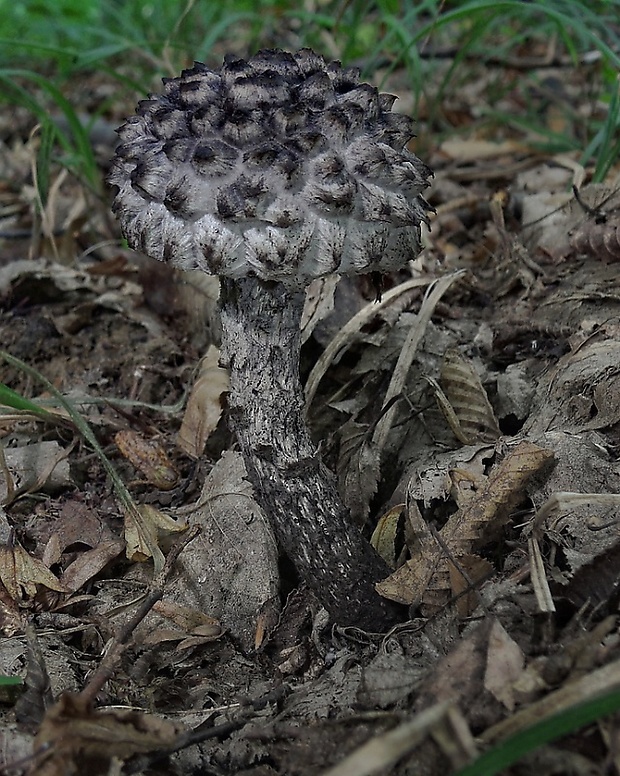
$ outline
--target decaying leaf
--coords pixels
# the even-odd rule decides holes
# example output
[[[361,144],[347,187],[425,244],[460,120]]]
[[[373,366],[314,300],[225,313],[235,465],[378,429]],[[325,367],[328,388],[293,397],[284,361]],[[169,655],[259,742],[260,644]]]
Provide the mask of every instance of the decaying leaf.
[[[394,569],[398,564],[398,557],[400,553],[398,546],[398,541],[399,527],[405,505],[401,504],[392,508],[383,515],[379,519],[371,537],[371,543],[374,548],[390,567]]]
[[[620,261],[620,200],[619,196],[620,190],[616,189],[598,201],[590,195],[591,205],[583,200],[582,193],[574,189],[575,198],[581,207],[588,213],[588,217],[575,229],[569,235],[571,247],[577,252],[584,255],[590,255],[597,259],[609,262]]]
[[[107,774],[113,758],[124,761],[135,755],[158,751],[171,746],[182,729],[168,721],[144,713],[120,710],[109,712],[94,711],[80,695],[65,692],[54,706],[49,709],[34,742],[34,751],[39,753],[30,772],[39,776],[72,776],[76,774]]]
[[[61,577],[61,582],[68,591],[75,592],[79,590],[89,581],[100,572],[123,551],[125,545],[121,539],[111,539],[101,542],[90,550],[79,553],[75,560],[66,568]]]
[[[157,613],[171,623],[172,627],[167,629],[157,627],[150,630],[142,640],[142,644],[153,645],[168,641],[179,641],[178,650],[209,643],[223,636],[224,630],[217,620],[196,609],[192,609],[167,601],[157,601],[153,607],[153,611]]]
[[[477,555],[475,550],[488,540],[489,530],[509,518],[510,509],[521,499],[526,481],[553,457],[553,452],[525,440],[512,449],[493,470],[481,486],[476,496],[470,499],[452,515],[438,533],[433,533],[418,513],[411,512],[408,516],[413,525],[415,544],[411,549],[412,558],[385,580],[377,585],[377,590],[384,596],[405,604],[427,604],[433,612],[447,603],[451,596],[462,592],[462,583],[455,592],[451,585],[459,577],[469,578],[461,569],[457,575],[451,565],[457,569],[461,558]],[[467,562],[471,566],[471,557]]]
[[[124,534],[126,545],[126,554],[129,559],[135,561],[143,561],[153,558],[156,571],[160,571],[163,566],[163,556],[160,546],[160,541],[164,538],[183,531],[187,529],[187,524],[176,521],[151,505],[140,505],[124,510]]]
[[[484,687],[511,712],[515,707],[514,689],[514,683],[520,676],[524,668],[525,660],[523,652],[519,646],[509,635],[498,620],[493,620],[489,635],[486,667],[484,678]]]
[[[4,502],[8,499],[12,500],[18,495],[37,490],[44,490],[51,492],[72,484],[67,456],[67,452],[55,441],[43,441],[14,448],[7,448],[3,449],[4,465],[0,467],[0,501]]]
[[[18,601],[25,601],[34,597],[37,591],[37,586],[41,585],[57,592],[67,592],[55,575],[39,560],[29,555],[27,551],[14,539],[11,544],[0,545],[0,580],[13,600]]]
[[[191,522],[202,526],[202,535],[185,549],[178,562],[179,582],[170,595],[176,606],[198,610],[216,618],[248,650],[253,649],[257,641],[264,641],[265,637],[277,623],[279,611],[278,551],[269,522],[253,496],[253,490],[247,479],[245,466],[241,454],[230,451],[223,454],[205,481],[200,501],[193,507]]]
[[[211,344],[200,363],[198,377],[191,391],[180,429],[177,438],[177,443],[182,450],[193,458],[197,458],[202,454],[207,440],[217,426],[223,410],[224,395],[229,391],[229,372],[219,366],[219,350]]]
[[[125,458],[131,462],[133,466],[141,472],[149,483],[162,490],[169,490],[175,487],[179,477],[178,472],[170,461],[164,449],[158,441],[146,438],[137,432],[130,429],[125,429],[117,433],[114,438],[116,445]]]
[[[417,703],[419,708],[425,708],[439,702],[451,702],[457,704],[463,711],[469,724],[478,724],[481,717],[488,726],[489,720],[503,717],[502,707],[510,707],[513,702],[511,688],[516,678],[521,675],[524,659],[521,651],[496,618],[488,617],[457,641],[449,653],[439,660],[420,688]]]
[[[360,525],[364,525],[368,517],[371,501],[376,492],[380,469],[380,452],[368,436],[368,428],[350,419],[341,430],[341,445],[337,468],[337,472],[339,480],[339,489],[345,503],[350,511],[352,521]]]
[[[471,362],[454,349],[449,349],[444,356],[440,377],[440,384],[453,412],[446,417],[458,439],[465,444],[494,441],[500,437],[499,425],[482,383]],[[444,411],[444,406],[440,402],[440,408]]]

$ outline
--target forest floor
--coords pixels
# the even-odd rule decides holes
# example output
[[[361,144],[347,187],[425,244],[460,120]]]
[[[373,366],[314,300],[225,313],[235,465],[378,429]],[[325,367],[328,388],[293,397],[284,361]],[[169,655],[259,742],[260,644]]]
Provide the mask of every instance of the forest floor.
[[[0,674],[24,680],[0,705],[0,759],[36,773],[250,774],[257,776],[400,774],[443,776],[465,767],[474,756],[555,715],[620,688],[620,643],[617,612],[620,565],[620,181],[617,163],[605,184],[593,184],[575,155],[540,152],[539,138],[466,132],[433,148],[422,114],[415,149],[436,173],[427,197],[435,209],[422,254],[401,274],[386,278],[381,301],[366,278],[317,283],[309,294],[302,367],[309,394],[309,424],[356,520],[393,569],[380,591],[403,604],[403,622],[389,633],[368,633],[331,622],[278,553],[226,427],[226,375],[217,365],[217,279],[186,276],[121,248],[108,192],[101,199],[54,167],[43,217],[37,217],[32,172],[39,139],[19,112],[0,120],[0,343],[12,360],[1,360],[0,379],[21,396],[37,401],[43,412],[7,408],[1,417],[0,498]],[[607,774],[620,772],[619,717],[609,716],[525,755],[506,774]],[[540,74],[554,94],[532,95],[556,124],[561,100],[586,101],[588,71],[560,65]],[[92,129],[103,173],[115,146],[113,129],[133,108],[129,104]],[[452,108],[466,116],[480,96],[480,82]],[[108,85],[76,81],[74,88],[98,96]],[[76,420],[76,412],[97,438],[99,452]],[[385,397],[395,395],[395,413],[382,413]],[[505,108],[519,114],[516,96],[507,94]],[[163,566],[162,550],[177,561]]]

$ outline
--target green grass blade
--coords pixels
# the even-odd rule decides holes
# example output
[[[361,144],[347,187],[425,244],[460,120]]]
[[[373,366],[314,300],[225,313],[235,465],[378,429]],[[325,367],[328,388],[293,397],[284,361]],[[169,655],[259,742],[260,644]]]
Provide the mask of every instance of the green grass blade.
[[[69,400],[64,397],[51,382],[35,369],[19,359],[0,349],[0,357],[12,366],[26,374],[34,380],[42,384],[66,411],[78,432],[94,451],[111,480],[115,492],[123,508],[130,513],[139,526],[143,524],[143,518],[124,483],[105,454],[90,426]],[[163,567],[164,559],[163,554],[157,545],[152,545],[151,547],[156,573]]]
[[[7,386],[3,383],[0,383],[0,405],[9,407],[15,410],[27,412],[46,420],[55,420],[55,416],[46,410]]]
[[[620,710],[620,692],[616,690],[608,694],[566,710],[548,718],[516,734],[495,748],[484,754],[475,761],[458,772],[455,776],[495,776],[533,750],[584,727],[607,715]]]

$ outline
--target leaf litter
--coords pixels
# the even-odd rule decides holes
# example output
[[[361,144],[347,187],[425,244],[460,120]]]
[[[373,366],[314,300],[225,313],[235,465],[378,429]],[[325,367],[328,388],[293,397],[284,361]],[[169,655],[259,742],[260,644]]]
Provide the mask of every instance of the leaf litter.
[[[363,279],[312,287],[304,316],[304,370],[309,420],[357,521],[394,570],[378,589],[403,604],[403,623],[386,636],[330,627],[318,604],[281,560],[225,427],[227,378],[219,366],[214,287],[178,277],[118,247],[106,209],[57,169],[41,218],[36,215],[37,192],[30,185],[9,189],[10,228],[25,229],[26,240],[0,236],[0,324],[4,349],[42,373],[85,418],[137,506],[134,512],[115,500],[108,470],[70,424],[10,407],[2,416],[0,620],[2,672],[23,677],[33,727],[8,707],[2,713],[4,764],[21,759],[30,773],[126,772],[279,774],[448,773],[465,766],[475,754],[544,719],[619,686],[617,605],[620,564],[618,433],[620,414],[617,164],[604,184],[592,184],[574,154],[543,155],[527,138],[473,136],[447,140],[428,154],[436,176],[429,198],[436,211],[424,251],[401,276],[389,278],[380,303]],[[536,772],[555,773],[578,748],[581,766],[597,773],[613,756],[614,718],[543,749]],[[49,413],[68,418],[49,393],[13,364],[1,364],[0,381]],[[2,155],[11,180],[27,180],[38,140],[35,134]]]

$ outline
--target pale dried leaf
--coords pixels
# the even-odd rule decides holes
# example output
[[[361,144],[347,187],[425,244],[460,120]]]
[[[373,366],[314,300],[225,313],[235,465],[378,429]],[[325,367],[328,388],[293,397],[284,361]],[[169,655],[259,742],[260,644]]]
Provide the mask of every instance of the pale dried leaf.
[[[391,569],[396,568],[399,553],[398,544],[399,527],[403,513],[404,505],[401,504],[394,507],[380,517],[374,530],[370,540],[373,547],[384,560]]]
[[[36,594],[38,584],[57,592],[67,592],[64,587],[52,572],[39,560],[31,556],[27,552],[20,544],[14,540],[11,545],[0,545],[0,580],[13,600],[21,601],[33,598]]]
[[[620,689],[620,660],[616,660],[573,681],[567,683],[557,690],[549,693],[540,700],[518,711],[481,733],[479,737],[488,746],[508,739],[523,730],[564,711]]]
[[[201,535],[185,549],[178,562],[179,582],[166,598],[176,605],[198,610],[216,618],[248,651],[254,647],[258,628],[268,633],[277,621],[279,609],[278,551],[269,522],[254,498],[242,457],[239,453],[225,452],[218,461],[205,481],[200,501],[192,508],[192,522],[202,526]]]
[[[9,495],[9,490],[13,491],[12,496],[30,492],[35,489],[39,490],[54,491],[71,485],[72,481],[66,451],[56,441],[44,441],[15,448],[4,448],[3,453],[10,479],[8,482],[5,472],[0,467],[0,500],[4,502]]]
[[[187,529],[187,523],[177,522],[156,508],[150,505],[139,505],[124,511],[124,535],[126,546],[126,555],[130,560],[143,562],[153,557],[156,571],[160,571],[163,566],[163,555],[160,548],[160,540]]]
[[[493,159],[506,155],[513,156],[517,152],[525,150],[522,144],[512,140],[497,142],[473,138],[451,138],[444,141],[440,147],[440,151],[451,159],[461,163],[470,163]]]
[[[487,659],[484,680],[484,687],[511,712],[514,708],[515,704],[513,685],[522,673],[525,662],[524,654],[519,646],[508,634],[499,621],[494,619],[489,636]]]
[[[209,437],[218,425],[223,409],[223,398],[229,390],[229,378],[228,371],[219,366],[219,351],[215,346],[210,346],[205,356],[200,363],[198,377],[192,388],[177,439],[177,443],[182,450],[193,458],[199,458]]]
[[[491,442],[500,437],[499,425],[482,383],[471,362],[454,349],[449,349],[444,355],[440,377],[440,384],[453,410],[466,445],[479,442]]]

